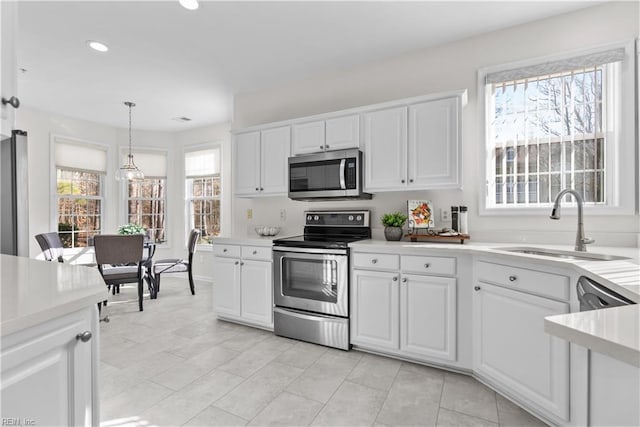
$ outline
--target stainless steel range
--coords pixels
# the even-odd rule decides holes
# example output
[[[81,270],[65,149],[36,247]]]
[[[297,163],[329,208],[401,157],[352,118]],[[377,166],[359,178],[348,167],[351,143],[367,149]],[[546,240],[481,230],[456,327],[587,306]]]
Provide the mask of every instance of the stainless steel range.
[[[273,249],[274,267],[274,333],[278,335],[307,341],[346,350],[350,348],[349,337],[349,242],[371,238],[370,219],[370,212],[365,210],[349,211],[309,211],[305,213],[305,222],[304,235],[275,240]]]

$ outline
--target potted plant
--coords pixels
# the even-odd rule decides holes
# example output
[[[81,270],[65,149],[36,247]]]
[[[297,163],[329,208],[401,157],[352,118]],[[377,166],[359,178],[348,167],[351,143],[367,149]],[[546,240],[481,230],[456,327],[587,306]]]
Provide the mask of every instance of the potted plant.
[[[124,235],[139,234],[144,234],[146,233],[146,229],[142,226],[137,224],[131,223],[127,223],[129,224],[121,225],[118,230],[118,234]]]
[[[384,233],[386,240],[391,241],[397,241],[401,240],[403,233],[402,227],[405,223],[408,217],[400,212],[395,212],[393,213],[384,214],[382,218],[382,223],[385,227]]]

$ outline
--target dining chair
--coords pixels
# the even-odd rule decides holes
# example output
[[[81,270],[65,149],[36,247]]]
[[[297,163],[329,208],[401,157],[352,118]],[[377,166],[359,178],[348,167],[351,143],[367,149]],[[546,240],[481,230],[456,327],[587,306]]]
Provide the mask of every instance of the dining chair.
[[[199,229],[193,229],[190,233],[188,243],[188,250],[189,252],[187,260],[181,259],[164,259],[155,261],[153,269],[154,275],[154,288],[156,293],[158,293],[160,289],[160,283],[161,275],[167,273],[187,272],[189,281],[190,288],[192,295],[195,295],[195,289],[193,280],[192,265],[193,258],[201,232]]]
[[[41,249],[44,256],[45,260],[50,261],[56,260],[57,262],[64,263],[63,254],[63,245],[58,233],[56,232],[51,232],[47,233],[36,234],[35,238],[39,245]]]
[[[143,242],[144,236],[140,234],[135,235],[95,235],[94,242],[95,256],[99,271],[108,287],[121,285],[127,283],[137,283],[138,291],[139,310],[143,312],[143,282],[145,270],[143,265],[145,260]],[[150,289],[152,299],[154,295],[154,291]],[[151,282],[149,287],[152,288]]]

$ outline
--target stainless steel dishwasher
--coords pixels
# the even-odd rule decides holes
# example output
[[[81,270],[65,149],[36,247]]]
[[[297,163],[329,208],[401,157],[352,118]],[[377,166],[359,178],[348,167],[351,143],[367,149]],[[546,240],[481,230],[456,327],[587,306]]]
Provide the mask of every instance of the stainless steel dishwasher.
[[[586,311],[619,306],[634,304],[634,302],[620,295],[604,286],[585,276],[581,276],[578,281],[577,286],[577,292],[580,305],[580,311]]]

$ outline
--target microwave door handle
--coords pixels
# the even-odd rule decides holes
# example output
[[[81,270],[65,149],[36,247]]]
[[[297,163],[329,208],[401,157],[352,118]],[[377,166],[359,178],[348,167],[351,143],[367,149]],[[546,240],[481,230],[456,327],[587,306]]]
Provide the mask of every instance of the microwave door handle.
[[[342,190],[346,190],[345,171],[346,161],[347,160],[343,158],[340,163],[340,186]]]

